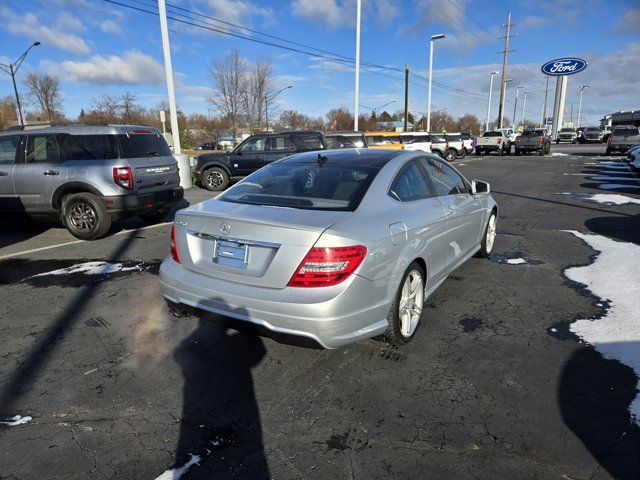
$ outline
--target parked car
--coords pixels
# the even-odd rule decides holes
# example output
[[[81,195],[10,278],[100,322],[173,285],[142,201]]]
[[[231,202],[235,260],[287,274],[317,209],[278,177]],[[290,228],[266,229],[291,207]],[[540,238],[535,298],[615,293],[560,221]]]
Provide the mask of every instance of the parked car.
[[[537,152],[540,157],[550,153],[551,143],[550,137],[546,134],[546,130],[542,129],[536,129],[534,130],[526,130],[516,139],[514,147],[514,155],[526,154],[534,152]]]
[[[461,133],[446,133],[445,137],[449,146],[449,149],[455,150],[456,154],[456,158],[464,158],[467,153],[466,149],[464,146]]]
[[[83,125],[62,125],[26,130],[12,130],[0,132],[0,214],[25,213],[34,216],[58,217],[73,236],[90,241],[102,237],[108,232],[113,220],[129,216],[138,216],[148,222],[157,222],[166,217],[170,208],[184,197],[180,183],[178,165],[162,135],[154,127],[123,125],[87,126]]]
[[[476,151],[476,155],[481,155],[495,152],[500,156],[505,154],[510,156],[511,146],[511,142],[506,131],[502,130],[496,131],[488,131],[483,133],[482,136],[477,138]]]
[[[621,125],[614,127],[608,141],[606,151],[606,155],[609,155],[614,152],[626,153],[629,148],[636,144],[640,143],[640,132],[637,126],[629,125]]]
[[[194,147],[194,150],[216,150],[217,148],[216,146],[216,142],[205,142],[199,144]]]
[[[471,133],[467,133],[463,132],[461,135],[463,146],[464,147],[467,154],[468,154],[472,153],[474,149],[473,140]]]
[[[215,198],[177,212],[171,235],[171,253],[159,268],[162,293],[176,314],[188,306],[257,324],[273,331],[311,338],[327,349],[383,334],[393,345],[403,345],[413,339],[423,314],[423,305],[452,272],[475,254],[486,257],[491,253],[496,233],[497,207],[487,183],[475,180],[470,182],[446,162],[433,155],[417,152],[345,149],[295,155],[270,164]]]
[[[631,155],[629,159],[630,165],[632,169],[636,171],[640,170],[640,145],[637,146],[639,147],[632,150],[631,151]]]
[[[585,127],[582,131],[582,133],[578,140],[581,143],[602,143],[604,133],[600,127]]]
[[[232,183],[274,161],[299,152],[314,150],[322,150],[326,148],[322,132],[313,131],[288,131],[273,133],[263,133],[251,135],[230,152],[219,152],[200,155],[196,157],[195,175],[199,184],[211,191],[223,191]]]
[[[431,144],[431,151],[435,154],[451,163],[453,161],[457,158],[457,150],[450,148],[445,134],[436,132],[429,133]]]
[[[403,148],[399,133],[383,131],[381,132],[365,132],[366,141],[369,148],[380,149],[402,150]]]
[[[520,134],[518,132],[513,130],[513,129],[509,127],[507,128],[497,129],[496,131],[504,132],[505,136],[507,136],[509,141],[510,146]]]
[[[636,152],[640,152],[640,143],[629,148],[626,153],[627,159],[629,162],[633,162],[633,160],[635,157]]]
[[[611,134],[611,127],[607,126],[604,126],[600,128],[602,128],[603,134],[602,143],[607,143],[609,138]]]
[[[337,131],[333,132],[325,132],[324,135],[325,144],[327,149],[350,148],[367,148],[366,140],[362,132],[346,131]]]
[[[401,132],[400,137],[402,142],[405,150],[416,151],[421,151],[431,153],[431,138],[428,132]]]
[[[577,140],[577,134],[575,129],[568,127],[564,127],[558,131],[555,143],[558,144],[561,142],[570,142],[575,144]]]

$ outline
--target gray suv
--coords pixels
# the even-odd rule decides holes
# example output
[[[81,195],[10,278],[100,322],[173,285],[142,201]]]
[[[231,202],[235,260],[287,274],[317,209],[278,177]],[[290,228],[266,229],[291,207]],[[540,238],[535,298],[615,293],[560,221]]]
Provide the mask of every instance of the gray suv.
[[[612,132],[607,141],[606,155],[609,155],[614,152],[626,153],[629,148],[639,143],[640,143],[640,132],[638,127],[631,125],[621,125],[614,127]]]
[[[0,214],[25,213],[31,215],[57,216],[70,233],[80,239],[91,240],[104,236],[109,230],[112,220],[135,215],[150,223],[162,220],[172,206],[183,198],[183,189],[179,185],[178,166],[165,140],[156,129],[143,126],[119,125],[62,125],[28,130],[11,130],[0,132]]]

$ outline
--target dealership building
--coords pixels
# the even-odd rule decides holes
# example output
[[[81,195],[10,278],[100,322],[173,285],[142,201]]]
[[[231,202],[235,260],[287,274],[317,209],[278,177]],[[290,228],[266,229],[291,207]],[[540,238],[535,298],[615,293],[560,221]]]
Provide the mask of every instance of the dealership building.
[[[606,115],[600,120],[601,127],[610,127],[618,125],[631,125],[640,126],[640,108],[639,110],[629,111],[628,112],[622,111]]]

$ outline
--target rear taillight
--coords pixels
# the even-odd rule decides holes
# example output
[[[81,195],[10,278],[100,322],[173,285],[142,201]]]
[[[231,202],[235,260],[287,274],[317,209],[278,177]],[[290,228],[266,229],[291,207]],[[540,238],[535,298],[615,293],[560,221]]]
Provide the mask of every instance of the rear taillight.
[[[322,287],[335,285],[340,283],[350,276],[358,267],[367,255],[367,248],[361,245],[356,246],[340,247],[313,247],[307,254],[288,283],[289,287]]]
[[[129,190],[133,190],[133,175],[132,171],[130,167],[113,167],[113,177],[115,184],[125,189]]]
[[[170,246],[171,256],[174,261],[178,263],[181,263],[176,240],[176,231],[175,226],[172,226],[171,235]]]
[[[611,145],[612,141],[612,137],[610,136],[609,135],[607,142],[608,145]]]
[[[544,145],[545,141],[544,143],[544,139],[542,136],[539,141],[540,146],[541,145]]]
[[[497,145],[501,145],[502,141],[502,138],[498,138],[497,143],[499,144]]]

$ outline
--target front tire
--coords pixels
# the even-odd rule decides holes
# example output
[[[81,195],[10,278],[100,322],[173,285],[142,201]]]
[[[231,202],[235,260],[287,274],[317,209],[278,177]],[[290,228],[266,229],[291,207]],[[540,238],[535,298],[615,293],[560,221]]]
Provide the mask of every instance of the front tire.
[[[208,190],[217,192],[225,190],[229,185],[229,177],[226,171],[219,167],[213,167],[208,169],[203,172],[202,181],[203,186]]]
[[[484,236],[481,242],[480,249],[476,256],[484,258],[488,258],[492,251],[495,241],[496,234],[497,220],[496,211],[492,212],[486,227]]]
[[[109,231],[111,224],[111,218],[104,204],[96,195],[86,192],[82,192],[66,197],[62,203],[62,217],[63,223],[70,233],[77,238],[84,240],[93,240],[101,238]]]
[[[385,336],[387,341],[394,346],[399,346],[404,345],[413,339],[417,330],[422,315],[425,297],[425,273],[423,269],[417,262],[413,262],[408,267],[403,277],[387,317],[388,325]]]

